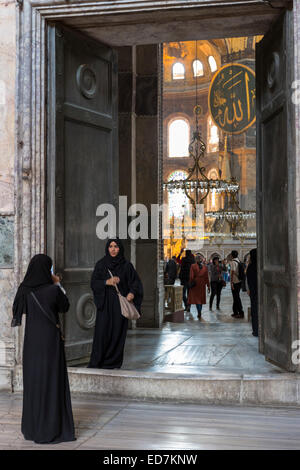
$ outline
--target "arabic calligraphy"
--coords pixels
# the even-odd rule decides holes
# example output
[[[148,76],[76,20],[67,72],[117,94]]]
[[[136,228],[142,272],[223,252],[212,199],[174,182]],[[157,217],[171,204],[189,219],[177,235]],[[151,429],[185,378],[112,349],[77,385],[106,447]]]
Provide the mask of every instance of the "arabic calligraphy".
[[[242,64],[229,64],[222,67],[214,76],[210,85],[208,100],[209,107],[212,118],[217,126],[226,133],[239,134],[243,132],[251,126],[255,122],[256,116],[256,102],[255,75],[254,71],[248,67]]]

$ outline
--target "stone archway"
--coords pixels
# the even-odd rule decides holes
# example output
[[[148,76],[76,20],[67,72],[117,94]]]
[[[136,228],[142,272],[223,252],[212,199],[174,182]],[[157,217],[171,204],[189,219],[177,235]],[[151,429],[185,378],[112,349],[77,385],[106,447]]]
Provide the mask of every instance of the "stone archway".
[[[15,266],[16,284],[21,280],[24,269],[33,253],[45,251],[45,194],[46,152],[45,139],[46,53],[45,47],[48,21],[63,21],[71,26],[87,32],[91,35],[97,30],[97,40],[111,30],[114,19],[120,19],[123,14],[126,19],[121,28],[116,28],[113,37],[119,42],[123,29],[126,35],[130,30],[133,44],[144,40],[146,34],[150,42],[171,40],[166,25],[173,21],[182,39],[188,39],[194,26],[201,20],[201,32],[206,38],[216,36],[216,32],[211,28],[214,12],[211,6],[220,3],[218,12],[230,21],[224,21],[224,29],[217,34],[224,36],[242,29],[244,34],[258,34],[267,30],[275,15],[280,14],[259,1],[254,7],[253,2],[245,2],[237,8],[234,1],[228,2],[223,7],[221,1],[213,2],[209,0],[200,1],[187,6],[186,2],[168,1],[162,5],[156,1],[141,3],[137,14],[137,1],[132,1],[125,4],[116,2],[112,5],[107,4],[79,2],[72,5],[66,2],[59,3],[48,0],[25,1],[19,5],[18,18],[18,35],[17,53],[20,72],[18,76],[16,107],[16,113],[19,117],[17,124],[16,141],[16,191],[15,236]],[[134,37],[132,26],[126,23],[130,16],[137,26],[150,19],[152,35],[141,28]],[[297,39],[300,28],[300,8],[297,2],[294,6],[294,37]],[[182,15],[189,24],[189,28],[183,29],[175,19],[178,14],[178,6],[182,9]],[[300,61],[299,54],[295,50],[295,78],[299,79]],[[91,23],[84,25],[87,14],[93,15],[97,26],[92,30]],[[296,156],[300,155],[300,131],[296,128]],[[19,335],[17,359],[20,363],[21,351],[21,334]],[[155,19],[158,14],[166,23],[162,26],[157,26]],[[276,2],[276,6],[283,7],[290,3],[282,0]],[[299,105],[295,105],[296,120],[299,120],[300,112]],[[300,225],[300,221],[297,217],[296,232]],[[297,269],[297,276],[300,277],[300,273]],[[109,27],[105,22],[109,19]],[[297,173],[296,181],[300,180]],[[300,189],[297,185],[297,195]]]

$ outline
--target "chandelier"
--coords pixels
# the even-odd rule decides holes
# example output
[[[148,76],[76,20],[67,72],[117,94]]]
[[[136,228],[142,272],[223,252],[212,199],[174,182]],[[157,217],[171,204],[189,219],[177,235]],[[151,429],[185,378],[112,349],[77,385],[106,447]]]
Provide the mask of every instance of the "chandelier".
[[[206,175],[206,169],[202,163],[205,154],[206,146],[201,137],[201,134],[199,128],[199,117],[202,112],[202,108],[197,103],[194,109],[195,119],[195,130],[193,133],[193,137],[189,145],[189,155],[193,160],[193,164],[188,170],[188,174],[187,178],[168,181],[163,183],[163,188],[168,189],[171,193],[179,190],[183,190],[195,209],[197,204],[203,204],[203,202],[211,190],[217,193],[237,193],[239,189],[239,185],[236,179],[232,178],[228,180],[214,179],[208,179]]]
[[[209,211],[205,213],[205,217],[210,218],[214,218],[221,221],[222,225],[226,222],[229,224],[230,230],[233,236],[238,236],[239,229],[241,233],[245,233],[246,223],[247,219],[252,219],[256,217],[256,211],[252,210],[243,210],[241,209],[237,200],[237,193],[234,193],[229,196],[229,203],[227,207],[217,211]]]

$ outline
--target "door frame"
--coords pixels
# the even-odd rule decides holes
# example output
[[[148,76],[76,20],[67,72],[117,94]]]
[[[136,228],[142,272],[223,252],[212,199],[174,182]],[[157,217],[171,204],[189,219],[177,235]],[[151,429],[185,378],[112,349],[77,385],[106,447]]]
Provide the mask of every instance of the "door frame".
[[[190,16],[193,12],[202,8],[213,17],[215,7],[237,8],[237,0],[184,0],[167,0],[163,3],[158,0],[129,0],[125,3],[120,0],[113,2],[90,2],[86,0],[76,1],[71,6],[69,2],[50,0],[25,0],[18,2],[16,18],[17,22],[17,42],[16,105],[15,159],[16,165],[15,232],[15,270],[16,284],[21,281],[24,270],[33,254],[46,251],[46,224],[47,218],[46,183],[47,179],[46,170],[47,141],[46,137],[47,93],[47,21],[62,21],[71,16],[104,15],[125,14],[129,17],[138,13],[164,14],[179,9],[182,15]],[[296,152],[296,196],[297,210],[296,214],[297,252],[297,288],[298,312],[300,305],[300,103],[295,105],[296,124],[295,128]],[[293,12],[294,26],[294,62],[295,80],[300,80],[300,54],[297,50],[297,39],[300,35],[300,2],[294,2]],[[23,335],[22,329],[18,329],[16,345],[16,362],[21,363]],[[243,6],[257,8],[261,0],[242,0]],[[275,8],[289,5],[289,0],[270,0]],[[300,317],[298,313],[298,336],[300,328]],[[296,370],[300,372],[300,364]]]

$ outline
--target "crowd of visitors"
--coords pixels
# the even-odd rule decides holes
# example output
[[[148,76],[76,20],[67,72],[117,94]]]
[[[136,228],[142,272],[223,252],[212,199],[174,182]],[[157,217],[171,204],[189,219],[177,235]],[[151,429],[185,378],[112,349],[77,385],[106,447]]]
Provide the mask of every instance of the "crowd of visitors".
[[[206,304],[206,290],[210,294],[209,301],[209,308],[212,312],[214,300],[216,297],[216,309],[221,310],[221,297],[223,288],[229,283],[231,288],[233,303],[232,308],[233,312],[231,316],[235,319],[244,319],[244,311],[240,295],[241,290],[246,291],[250,297],[251,306],[252,332],[253,336],[258,336],[257,281],[257,250],[253,249],[244,259],[243,262],[239,259],[238,252],[234,249],[227,258],[221,260],[219,256],[214,256],[208,261],[199,253],[193,254],[190,249],[185,250],[185,256],[182,256],[184,249],[182,249],[178,256],[173,256],[165,265],[165,285],[174,285],[178,277],[183,288],[183,300],[185,311],[190,312],[191,305],[196,305],[199,320],[201,319],[202,309],[202,305]]]

